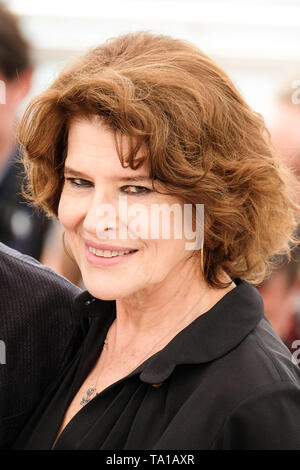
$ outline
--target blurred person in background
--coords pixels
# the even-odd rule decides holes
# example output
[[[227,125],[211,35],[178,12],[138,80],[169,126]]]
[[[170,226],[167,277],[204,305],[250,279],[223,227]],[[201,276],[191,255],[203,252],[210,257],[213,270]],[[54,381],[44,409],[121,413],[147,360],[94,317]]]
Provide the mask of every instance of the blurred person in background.
[[[298,80],[289,80],[289,86],[286,86],[280,90],[276,99],[273,116],[273,120],[270,124],[270,130],[273,144],[281,157],[290,168],[292,168],[296,175],[300,178],[300,95],[300,90],[292,87]],[[300,70],[299,74],[298,78],[300,78]]]
[[[45,390],[63,369],[65,365],[75,352],[82,339],[82,323],[73,306],[73,300],[80,290],[47,267],[40,264],[37,260],[41,255],[45,237],[49,237],[51,224],[43,214],[32,207],[22,196],[22,186],[24,179],[24,172],[15,138],[17,112],[20,104],[30,89],[32,77],[32,65],[29,45],[22,36],[15,18],[0,3],[0,77],[1,83],[0,126],[0,339],[2,348],[0,358],[0,449],[9,449],[24,425],[44,395]],[[5,346],[5,357],[3,357],[3,346]]]
[[[285,257],[278,258],[279,266],[263,284],[259,288],[261,294],[265,305],[265,313],[275,330],[292,352],[294,351],[293,345],[295,340],[300,340],[300,257],[299,248],[294,248],[290,261]],[[287,166],[292,169],[297,177],[300,178],[300,103],[297,95],[298,91],[291,86],[297,81],[291,79],[286,81],[287,85],[285,84],[278,93],[276,97],[273,116],[269,126],[274,147]],[[298,231],[298,237],[300,237],[300,228]]]
[[[84,321],[74,307],[74,297],[80,293],[80,289],[69,282],[47,267],[43,265],[33,258],[16,251],[0,243],[0,400],[0,449],[9,449],[26,422],[42,399],[47,388],[63,370],[67,362],[73,357],[83,338],[84,328]]]
[[[274,329],[291,351],[294,351],[293,345],[294,341],[300,339],[299,304],[300,280],[300,271],[299,269],[300,255],[298,247],[292,251],[292,257],[290,262],[286,256],[278,257],[278,261],[280,265],[277,269],[272,272],[270,278],[266,279],[259,288],[261,294],[264,302],[265,314],[271,323]]]
[[[23,165],[20,161],[20,150],[16,142],[17,113],[20,105],[30,89],[33,72],[33,68],[30,45],[24,37],[21,31],[16,18],[4,5],[0,3],[0,78],[1,82],[0,121],[0,241],[10,247],[39,260],[70,280],[75,284],[79,283],[81,277],[76,264],[64,252],[61,236],[62,232],[59,224],[51,221],[40,211],[29,204],[22,195],[22,187],[24,183],[24,170]]]
[[[42,213],[35,210],[26,202],[22,195],[23,173],[23,167],[19,160],[19,149],[16,144],[15,135],[18,108],[30,89],[33,73],[30,46],[21,33],[16,18],[0,3],[0,78],[4,91],[4,99],[0,106],[0,233],[0,241],[12,248],[39,259],[42,251],[43,241],[49,222]]]

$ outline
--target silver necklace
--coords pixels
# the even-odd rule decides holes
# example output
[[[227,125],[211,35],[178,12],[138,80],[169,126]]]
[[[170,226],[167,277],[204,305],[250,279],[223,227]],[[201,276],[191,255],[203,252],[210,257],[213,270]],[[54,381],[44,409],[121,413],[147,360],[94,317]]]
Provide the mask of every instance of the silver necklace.
[[[127,374],[127,375],[136,369],[139,365],[143,363],[146,358],[150,355],[157,345],[167,337],[170,333],[172,331],[184,320],[192,313],[194,309],[200,302],[205,296],[199,299],[193,306],[185,316],[172,328],[151,347],[150,351],[144,356],[142,358]],[[83,407],[99,394],[97,391],[98,382],[101,374],[99,374],[96,381],[94,386],[88,388],[86,392],[85,396],[83,396],[79,404]],[[115,319],[113,323],[110,327],[105,339],[103,349],[106,350],[108,345],[108,335],[111,330],[112,325],[115,323]]]

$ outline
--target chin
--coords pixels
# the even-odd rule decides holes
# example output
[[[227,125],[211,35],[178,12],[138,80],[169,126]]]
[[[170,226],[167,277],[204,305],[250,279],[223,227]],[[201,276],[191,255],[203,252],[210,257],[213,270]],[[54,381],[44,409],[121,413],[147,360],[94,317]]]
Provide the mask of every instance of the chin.
[[[115,300],[119,299],[124,298],[135,292],[135,289],[131,289],[126,286],[122,285],[118,285],[118,283],[108,282],[107,283],[99,281],[95,281],[87,280],[83,279],[85,287],[92,296],[98,299],[105,300]]]
[[[94,283],[88,282],[84,282],[84,280],[83,280],[85,287],[92,296],[98,299],[105,300],[116,300],[117,296],[117,292],[115,288],[106,288],[103,284],[100,286]]]

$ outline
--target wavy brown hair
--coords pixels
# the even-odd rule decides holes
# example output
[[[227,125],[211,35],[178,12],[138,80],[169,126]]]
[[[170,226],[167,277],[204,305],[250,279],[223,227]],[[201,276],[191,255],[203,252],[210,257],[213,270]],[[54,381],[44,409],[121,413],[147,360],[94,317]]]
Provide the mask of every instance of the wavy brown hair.
[[[258,285],[272,268],[271,257],[276,254],[288,254],[295,239],[293,235],[299,220],[299,208],[294,199],[296,179],[274,154],[262,116],[251,109],[226,74],[198,48],[188,42],[148,32],[138,32],[117,37],[90,51],[62,72],[50,87],[31,102],[24,115],[19,130],[19,139],[24,148],[24,160],[28,175],[27,195],[36,205],[42,206],[49,216],[56,216],[63,183],[63,168],[67,150],[68,127],[74,118],[100,116],[114,133],[121,164],[136,169],[142,162],[135,157],[143,144],[147,148],[152,180],[161,182],[166,189],[165,193],[176,196],[185,203],[205,205],[204,251],[204,278],[210,286],[221,288],[229,285],[220,281],[220,270],[224,270],[232,279],[239,277]],[[121,144],[123,135],[130,141],[130,150],[125,157]],[[201,255],[198,250],[194,255],[200,259]]]

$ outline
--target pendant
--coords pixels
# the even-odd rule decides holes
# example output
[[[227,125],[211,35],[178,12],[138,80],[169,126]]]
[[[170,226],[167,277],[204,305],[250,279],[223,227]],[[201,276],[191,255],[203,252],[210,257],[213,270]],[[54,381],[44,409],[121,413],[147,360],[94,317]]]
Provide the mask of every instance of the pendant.
[[[82,398],[81,402],[80,400],[80,405],[83,406],[84,406],[94,398],[97,394],[96,389],[92,387],[87,389],[86,396]]]

